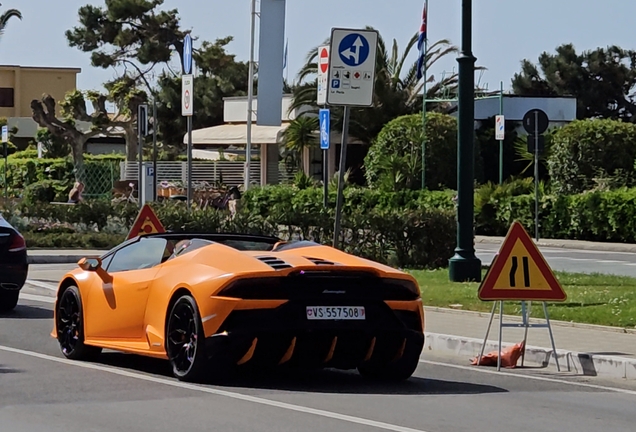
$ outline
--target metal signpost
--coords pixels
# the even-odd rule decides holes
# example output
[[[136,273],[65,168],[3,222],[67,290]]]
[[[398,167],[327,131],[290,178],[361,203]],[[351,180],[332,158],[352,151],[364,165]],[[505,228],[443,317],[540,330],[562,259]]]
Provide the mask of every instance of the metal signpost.
[[[549,121],[547,114],[543,111],[539,109],[532,109],[525,114],[523,120],[523,126],[528,134],[528,151],[534,154],[535,199],[535,240],[539,241],[539,210],[538,212],[539,200],[538,186],[539,180],[539,153],[544,150],[545,137],[542,134],[548,129]]]
[[[329,65],[327,97],[327,105],[344,106],[344,113],[337,198],[335,215],[333,247],[338,248],[340,230],[344,183],[344,177],[346,166],[346,156],[350,111],[350,106],[371,107],[373,103],[378,32],[373,30],[362,30],[333,28],[331,34],[329,56]]]
[[[320,147],[323,151],[323,176],[324,198],[324,207],[328,208],[328,152],[330,145],[330,109],[320,109],[319,113],[320,131]]]
[[[143,205],[142,193],[143,183],[143,150],[145,138],[147,134],[147,123],[148,119],[147,114],[147,105],[139,105],[138,109],[137,118],[138,140],[138,193],[138,204],[140,209]]]
[[[495,130],[496,138],[499,142],[499,184],[503,184],[503,175],[504,153],[505,127],[505,117],[503,111],[503,82],[500,83],[499,108],[499,114],[496,118],[496,126]]]
[[[187,133],[188,137],[187,150],[187,208],[191,210],[192,194],[192,127],[193,105],[193,86],[192,63],[192,40],[190,34],[187,34],[184,41],[183,54],[182,95],[182,116],[187,117]]]
[[[4,189],[5,199],[9,198],[8,197],[8,184],[7,180],[8,150],[8,126],[4,125],[2,128],[2,149],[4,161],[4,178],[3,176],[4,184]]]

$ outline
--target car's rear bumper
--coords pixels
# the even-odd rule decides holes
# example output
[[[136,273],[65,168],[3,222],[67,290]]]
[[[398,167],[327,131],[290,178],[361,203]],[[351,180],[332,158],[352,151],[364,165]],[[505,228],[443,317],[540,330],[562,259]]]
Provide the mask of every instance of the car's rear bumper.
[[[423,349],[424,339],[419,313],[410,311],[393,310],[384,302],[361,304],[367,310],[367,320],[324,321],[308,320],[305,314],[306,302],[290,302],[273,309],[238,310],[230,314],[219,331],[206,339],[206,351],[210,357],[234,364],[267,367],[281,365],[307,367],[325,367],[343,369],[353,369],[365,362],[387,363],[400,358],[404,355],[419,355]]]
[[[28,266],[26,258],[22,259],[13,259],[8,262],[0,262],[0,290],[20,290],[24,285],[26,281],[28,272]]]

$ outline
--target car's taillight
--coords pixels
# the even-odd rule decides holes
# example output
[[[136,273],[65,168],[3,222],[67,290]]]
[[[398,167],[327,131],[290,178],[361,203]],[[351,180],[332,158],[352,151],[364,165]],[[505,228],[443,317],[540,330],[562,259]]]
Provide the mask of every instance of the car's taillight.
[[[24,250],[26,250],[26,244],[25,240],[23,236],[17,233],[13,236],[13,237],[8,249],[9,252],[16,252]]]

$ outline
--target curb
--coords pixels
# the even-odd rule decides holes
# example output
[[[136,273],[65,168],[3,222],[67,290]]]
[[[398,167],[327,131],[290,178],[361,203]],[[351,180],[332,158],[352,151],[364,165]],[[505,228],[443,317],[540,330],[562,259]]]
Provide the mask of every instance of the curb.
[[[556,349],[561,371],[587,376],[618,379],[636,380],[636,359],[617,356],[601,355]],[[437,353],[450,354],[460,357],[465,357],[468,362],[479,355],[484,340],[451,335],[426,332],[426,338],[423,353],[428,351]],[[533,346],[526,346],[524,366],[546,367],[557,368],[552,349]],[[498,351],[498,342],[488,340],[484,351],[484,355],[492,351]],[[502,343],[502,350],[514,345],[513,343]]]
[[[636,328],[630,328],[618,327],[584,323],[580,323],[572,321],[563,321],[550,319],[551,326],[555,326],[575,328],[603,331],[628,334],[636,334]],[[464,315],[469,315],[482,318],[490,318],[491,312],[486,312],[454,309],[431,306],[424,306],[425,312],[431,312]],[[504,314],[503,316],[506,321],[523,323],[520,315],[514,315]],[[530,323],[544,324],[546,319],[532,317],[528,319]],[[498,315],[494,318],[498,320]]]
[[[28,255],[27,260],[28,264],[74,264],[87,255]]]
[[[636,244],[595,242],[575,240],[567,240],[549,239],[541,240],[538,241],[532,240],[539,246],[555,248],[572,249],[605,252],[613,252],[636,253]],[[505,238],[503,237],[475,236],[474,244],[501,244]]]

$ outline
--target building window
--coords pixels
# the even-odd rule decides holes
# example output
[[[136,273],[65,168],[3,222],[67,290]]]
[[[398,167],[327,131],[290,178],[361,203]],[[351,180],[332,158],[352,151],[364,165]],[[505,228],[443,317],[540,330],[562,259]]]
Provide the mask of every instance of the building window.
[[[13,108],[14,106],[14,89],[12,88],[4,88],[0,87],[0,107],[3,108]]]

